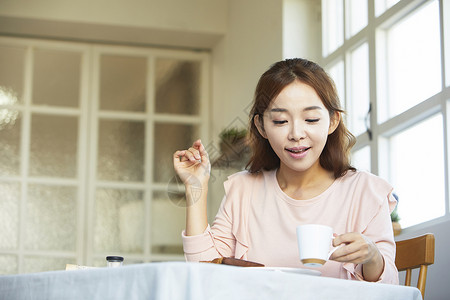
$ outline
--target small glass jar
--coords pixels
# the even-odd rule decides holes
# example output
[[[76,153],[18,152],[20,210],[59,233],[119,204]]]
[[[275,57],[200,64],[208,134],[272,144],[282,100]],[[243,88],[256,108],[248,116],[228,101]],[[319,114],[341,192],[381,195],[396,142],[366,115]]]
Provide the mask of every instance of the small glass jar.
[[[121,267],[123,263],[124,258],[120,256],[108,256],[106,257],[107,263],[107,267]]]

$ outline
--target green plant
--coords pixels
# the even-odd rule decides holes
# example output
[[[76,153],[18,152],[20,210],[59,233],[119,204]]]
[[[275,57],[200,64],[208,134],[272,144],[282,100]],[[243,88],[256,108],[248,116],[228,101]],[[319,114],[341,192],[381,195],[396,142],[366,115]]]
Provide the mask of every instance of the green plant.
[[[397,204],[393,211],[392,210],[391,217],[391,221],[393,222],[397,222],[401,219],[400,218],[398,214],[398,211],[397,211],[399,199],[398,195],[397,195],[394,191],[393,196],[397,201]]]
[[[401,219],[400,218],[397,211],[397,205],[393,211],[392,210],[391,217],[391,221],[393,222],[397,222]]]
[[[219,133],[219,138],[223,141],[230,142],[232,143],[243,138],[247,135],[247,130],[243,128],[231,127],[233,128],[227,128],[221,131],[220,135]]]

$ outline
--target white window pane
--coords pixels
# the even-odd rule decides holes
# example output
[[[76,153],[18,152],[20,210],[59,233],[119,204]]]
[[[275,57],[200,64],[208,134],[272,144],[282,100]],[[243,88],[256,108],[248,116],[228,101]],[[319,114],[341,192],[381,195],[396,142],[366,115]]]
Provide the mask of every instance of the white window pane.
[[[347,15],[346,13],[347,31],[347,38],[349,38],[357,33],[362,29],[368,24],[368,5],[367,0],[346,0],[346,7]]]
[[[347,101],[348,101],[349,126],[352,133],[358,135],[366,131],[366,118],[369,108],[370,99],[369,98],[369,75],[368,52],[368,45],[365,43],[350,54],[349,79],[349,93]]]
[[[173,153],[178,149],[183,149],[184,145],[189,145],[198,135],[199,127],[195,125],[191,125],[167,123],[156,123],[154,128],[155,140],[159,142],[153,144],[154,154],[154,164],[153,177],[155,182],[163,183],[167,183],[174,178],[175,172],[172,166],[173,162],[171,157],[166,154]]]
[[[29,174],[33,176],[48,176],[74,178],[77,176],[78,151],[78,118],[70,116],[39,114],[32,114],[31,125]]]
[[[390,171],[391,181],[399,198],[398,211],[402,227],[407,227],[433,219],[444,215],[445,211],[445,190],[444,167],[443,138],[443,128],[442,115],[438,114],[390,138],[389,142],[390,150]],[[425,136],[427,141],[425,147],[417,141]]]
[[[120,55],[101,55],[100,96],[100,109],[104,110],[127,111],[146,111],[146,100],[147,92],[146,88],[147,72],[147,59],[143,57],[128,56]]]
[[[17,118],[21,117],[17,110],[7,108],[3,109],[0,108],[0,147],[1,151],[0,160],[0,176],[12,176],[20,174],[20,165],[21,161],[20,157],[21,149],[21,140],[22,120]],[[2,122],[5,120],[9,120],[11,121]],[[1,100],[1,94],[0,96],[0,102]]]
[[[352,166],[360,170],[371,172],[371,160],[370,156],[371,154],[369,145],[364,147],[352,153]]]
[[[183,114],[198,115],[200,108],[200,89],[201,65],[199,61],[190,61],[168,58],[159,58],[156,60],[155,89],[155,113],[162,113]]]
[[[388,116],[380,116],[383,122],[388,117],[395,116],[425,100],[441,90],[441,74],[439,12],[438,1],[432,1],[419,9],[414,13],[401,21],[389,29],[386,34],[387,58],[386,78],[387,90],[387,100]]]
[[[401,0],[375,0],[375,12],[376,16],[378,16],[382,14],[388,9],[400,1]]]
[[[323,55],[325,56],[331,53],[343,44],[344,38],[343,5],[343,0],[322,0],[322,8],[323,48]]]
[[[331,77],[335,83],[337,90],[341,103],[341,104],[344,108],[346,107],[345,98],[345,85],[344,64],[342,60],[337,63],[329,68],[328,73]]]
[[[138,190],[100,188],[96,190],[95,201],[95,209],[94,214],[95,218],[94,239],[94,251],[98,253],[110,252],[142,253],[144,248],[144,226],[145,212],[143,198],[143,192]]]
[[[27,250],[76,251],[77,231],[77,188],[68,186],[55,186],[36,184],[30,184],[28,187],[26,208],[27,212],[25,224],[25,247]]]
[[[450,1],[443,1],[443,19],[444,27],[443,25],[444,31],[444,44],[445,54],[444,54],[446,58],[445,61],[446,86],[450,86]]]
[[[107,119],[99,121],[98,157],[98,168],[97,170],[98,178],[102,180],[125,181],[131,181],[142,182],[144,177],[144,156],[145,150],[144,146],[145,136],[145,126],[144,122],[123,120],[112,120]]]
[[[183,254],[183,248],[181,240],[179,237],[179,233],[185,228],[185,209],[186,201],[179,202],[175,202],[170,197],[167,192],[155,192],[153,197],[152,206],[152,215],[151,220],[152,224],[151,229],[152,253],[165,254]],[[167,220],[172,220],[169,225]],[[164,227],[164,231],[160,229]]]
[[[25,54],[26,49],[13,46],[0,46],[0,105],[5,104],[12,105],[22,101],[24,85],[24,79],[23,81],[25,66]]]
[[[341,60],[329,68],[328,73],[335,83],[338,94],[342,108],[345,110],[347,109],[347,106],[345,94],[345,81],[344,64],[343,60]],[[348,119],[347,121],[348,115],[346,114],[342,114],[343,119],[346,125],[348,125]]]
[[[0,254],[0,274],[3,275],[13,274],[17,274],[18,270],[18,259],[16,255],[2,254]]]
[[[54,50],[36,49],[34,53],[33,80],[32,99],[33,104],[54,106],[75,107],[79,107],[81,76],[81,53],[66,51]]]
[[[21,186],[16,183],[0,183],[0,189],[1,193],[0,202],[0,228],[3,228],[0,232],[0,250],[12,250],[18,248],[19,232],[19,219],[21,191]],[[2,274],[2,265],[0,264],[0,274]],[[0,261],[1,263],[2,257],[0,254]]]

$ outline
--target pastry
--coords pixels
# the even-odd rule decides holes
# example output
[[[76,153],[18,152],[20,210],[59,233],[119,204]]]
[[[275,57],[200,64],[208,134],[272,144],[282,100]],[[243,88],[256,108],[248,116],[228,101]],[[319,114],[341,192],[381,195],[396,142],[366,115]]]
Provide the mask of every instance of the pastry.
[[[230,257],[219,257],[221,258],[216,258],[210,261],[203,261],[201,262],[212,263],[221,264],[237,266],[246,267],[264,267],[264,265],[259,263],[234,258]]]

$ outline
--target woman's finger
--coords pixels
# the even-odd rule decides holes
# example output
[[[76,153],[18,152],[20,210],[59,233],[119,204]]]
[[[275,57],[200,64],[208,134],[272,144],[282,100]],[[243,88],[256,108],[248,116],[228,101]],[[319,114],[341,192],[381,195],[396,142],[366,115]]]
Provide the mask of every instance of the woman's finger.
[[[199,139],[200,143],[199,152],[201,156],[202,162],[205,160],[209,160],[209,156],[204,146]]]
[[[190,160],[201,160],[201,158],[200,151],[197,149],[193,147],[192,147],[188,149],[189,157]]]
[[[183,161],[183,159],[185,156],[185,154],[186,150],[178,150],[180,151],[176,151],[173,156],[173,161],[175,165],[177,163]]]
[[[338,244],[343,245],[338,249],[331,255],[330,259],[340,262],[365,263],[373,257],[377,250],[376,246],[368,238],[361,234],[357,233],[349,233],[338,236],[334,239],[338,241],[333,241],[333,244]]]
[[[200,139],[197,139],[193,144],[193,146],[188,150],[193,154],[195,159],[201,161],[202,163],[206,163],[209,161],[209,157],[207,152],[205,148]]]
[[[338,246],[342,244],[348,244],[353,242],[359,238],[360,236],[360,234],[359,233],[355,233],[351,232],[353,233],[346,233],[339,235],[335,236],[335,237],[333,240],[333,246]]]

